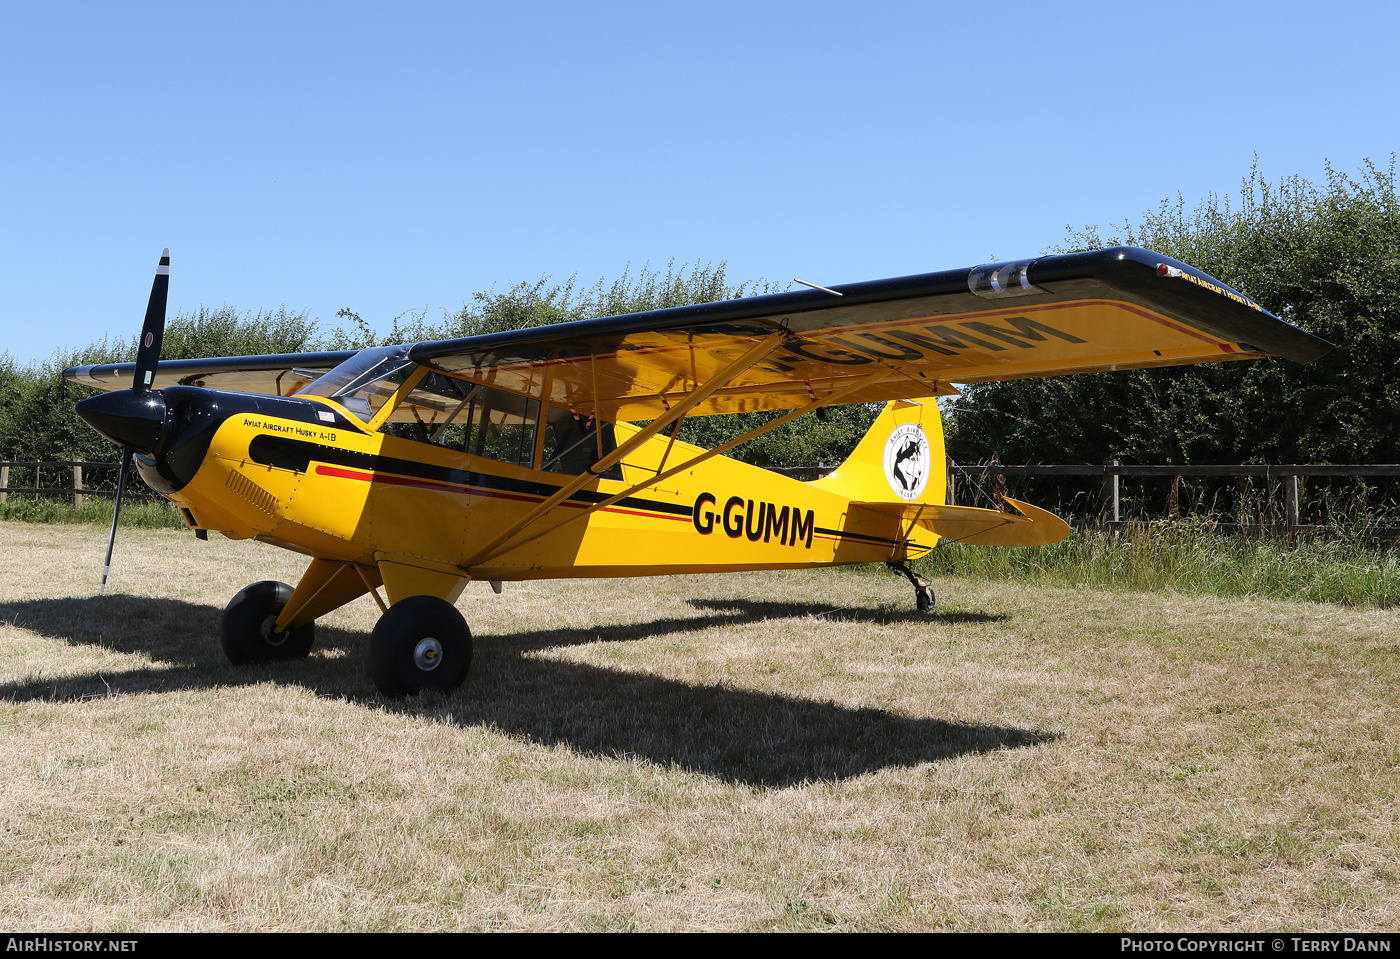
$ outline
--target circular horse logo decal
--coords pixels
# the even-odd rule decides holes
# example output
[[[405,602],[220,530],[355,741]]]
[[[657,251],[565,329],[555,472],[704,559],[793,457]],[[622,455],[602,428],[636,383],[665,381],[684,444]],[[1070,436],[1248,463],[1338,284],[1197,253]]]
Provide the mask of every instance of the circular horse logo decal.
[[[911,501],[917,499],[924,490],[929,478],[931,461],[931,448],[929,440],[920,426],[916,424],[905,424],[894,429],[887,440],[883,456],[884,473],[891,488],[902,500]]]

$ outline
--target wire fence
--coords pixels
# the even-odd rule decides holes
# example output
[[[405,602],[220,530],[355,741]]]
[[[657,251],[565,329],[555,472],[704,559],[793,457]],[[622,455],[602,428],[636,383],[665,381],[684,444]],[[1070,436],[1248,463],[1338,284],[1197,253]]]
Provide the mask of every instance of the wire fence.
[[[49,498],[70,497],[74,505],[81,506],[87,497],[115,497],[120,462],[56,461],[0,461],[0,504],[8,502],[12,495]],[[159,499],[160,495],[141,482],[133,482],[134,476],[129,474],[125,495],[137,499]]]
[[[1291,535],[1364,533],[1377,539],[1400,540],[1400,464],[1241,464],[1151,465],[1125,464],[1113,459],[1102,464],[958,464],[948,460],[947,503],[1000,507],[1002,499],[1017,487],[1040,486],[1039,492],[1053,497],[1056,509],[1071,518],[1074,525],[1110,528],[1159,519],[1195,521],[1221,532],[1266,532]]]

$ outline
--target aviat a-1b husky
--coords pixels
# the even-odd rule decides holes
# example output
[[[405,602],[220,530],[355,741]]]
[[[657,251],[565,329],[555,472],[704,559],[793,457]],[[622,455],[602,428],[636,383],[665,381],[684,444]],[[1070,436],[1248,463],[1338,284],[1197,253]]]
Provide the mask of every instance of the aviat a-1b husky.
[[[965,543],[1020,546],[1058,541],[1069,529],[1053,514],[1011,499],[1005,511],[945,505],[945,459],[937,397],[955,394],[954,383],[1280,356],[1309,363],[1330,346],[1268,313],[1247,297],[1180,262],[1141,249],[1119,248],[713,303],[459,339],[350,351],[159,362],[168,280],[168,250],[161,258],[135,363],[69,368],[67,379],[107,391],[78,403],[80,416],[124,450],[118,500],[132,459],[146,482],[174,502],[196,535],[252,539],[311,557],[297,586],[259,581],[236,594],[223,614],[222,645],[232,662],[303,658],[313,646],[314,620],[368,592],[382,610],[367,652],[371,677],[386,695],[454,688],[471,663],[471,633],[454,604],[468,581],[637,576],[890,562],[910,576],[921,608],[932,605],[932,593],[903,565],[945,537]],[[871,402],[887,404],[849,459],[823,480],[799,482],[721,455],[771,428],[829,405]],[[682,418],[742,411],[785,411],[765,425],[710,451],[674,438]]]

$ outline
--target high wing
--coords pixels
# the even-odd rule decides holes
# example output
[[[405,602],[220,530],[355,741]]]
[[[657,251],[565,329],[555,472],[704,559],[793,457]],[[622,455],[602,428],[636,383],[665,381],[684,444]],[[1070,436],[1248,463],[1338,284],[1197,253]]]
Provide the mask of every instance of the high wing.
[[[238,392],[289,396],[324,373],[357,354],[356,350],[192,359],[160,360],[152,385],[156,389],[177,385],[193,385]],[[64,371],[65,378],[79,384],[107,391],[130,388],[135,363],[113,363],[73,367]]]
[[[572,404],[577,412],[626,421],[655,419],[683,401],[688,415],[791,409],[831,396],[833,405],[957,393],[952,385],[1038,376],[1280,356],[1305,364],[1328,352],[1331,345],[1263,310],[1257,303],[1188,265],[1149,251],[1122,247],[787,293],[733,300],[406,346],[407,358],[433,370],[552,402]],[[162,362],[155,384],[196,383],[217,388],[286,395],[299,370],[326,369],[352,352]],[[65,370],[67,378],[103,389],[119,389],[130,379],[132,363]]]
[[[1117,248],[832,287],[734,300],[453,340],[419,343],[409,349],[410,358],[435,369],[621,420],[653,419],[705,383],[711,388],[688,415],[791,409],[836,392],[833,402],[856,403],[955,393],[956,383],[1278,356],[1306,364],[1326,353],[1332,345],[1285,322],[1222,283],[1174,259],[1136,248]]]

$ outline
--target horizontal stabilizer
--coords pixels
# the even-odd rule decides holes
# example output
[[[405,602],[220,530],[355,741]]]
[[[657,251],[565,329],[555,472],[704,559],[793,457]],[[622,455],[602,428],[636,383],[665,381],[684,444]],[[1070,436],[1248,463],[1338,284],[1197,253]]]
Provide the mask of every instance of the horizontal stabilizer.
[[[851,502],[852,508],[898,518],[906,529],[918,525],[952,541],[973,545],[992,546],[1036,546],[1058,542],[1069,535],[1070,526],[1053,513],[1007,497],[1003,501],[1018,512],[1006,512],[972,507],[884,502]]]

